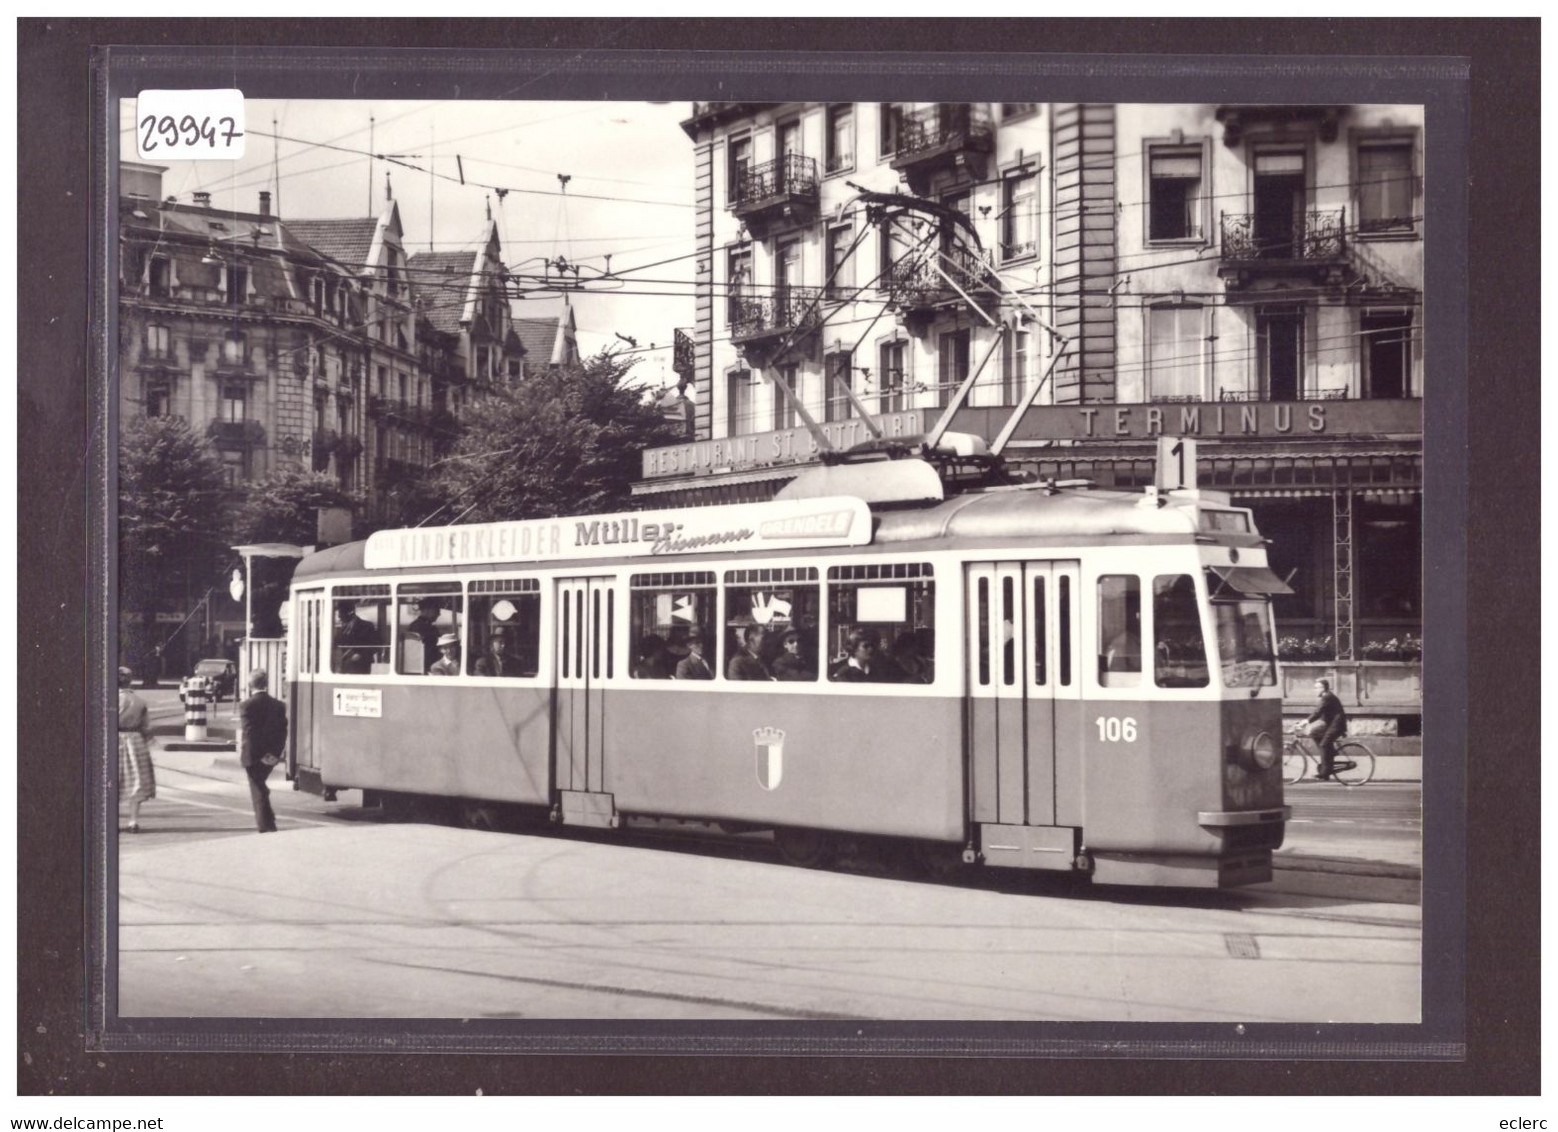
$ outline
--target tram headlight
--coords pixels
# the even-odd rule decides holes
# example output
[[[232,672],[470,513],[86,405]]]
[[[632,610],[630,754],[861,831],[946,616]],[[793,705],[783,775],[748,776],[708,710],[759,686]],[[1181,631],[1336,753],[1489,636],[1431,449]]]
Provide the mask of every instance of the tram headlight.
[[[1262,730],[1247,738],[1244,745],[1247,754],[1256,767],[1263,770],[1273,767],[1280,756],[1280,744],[1269,732]]]

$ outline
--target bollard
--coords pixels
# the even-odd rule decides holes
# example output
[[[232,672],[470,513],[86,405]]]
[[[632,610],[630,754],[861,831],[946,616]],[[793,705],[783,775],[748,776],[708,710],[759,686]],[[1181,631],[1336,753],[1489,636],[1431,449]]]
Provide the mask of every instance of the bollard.
[[[186,690],[185,702],[186,716],[185,737],[186,741],[205,741],[207,737],[207,727],[206,704],[207,686],[204,677],[192,678]]]

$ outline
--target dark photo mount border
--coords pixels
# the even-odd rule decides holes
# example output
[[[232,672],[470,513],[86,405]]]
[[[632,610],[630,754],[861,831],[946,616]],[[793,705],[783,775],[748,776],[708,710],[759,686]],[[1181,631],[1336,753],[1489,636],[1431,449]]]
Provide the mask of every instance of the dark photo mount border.
[[[223,1056],[224,1051],[328,1052],[294,1060],[289,1092],[599,1091],[1538,1092],[1537,1071],[1537,645],[1533,610],[1502,595],[1538,593],[1537,525],[1530,518],[1537,471],[1536,312],[1537,21],[1196,21],[909,23],[527,21],[499,22],[27,21],[20,24],[21,314],[20,731],[19,758],[19,1091],[25,1093],[246,1093],[276,1089],[273,1058]],[[107,798],[84,788],[84,769],[100,767],[84,698],[106,703],[113,547],[106,439],[117,432],[102,381],[112,366],[111,236],[103,209],[114,183],[103,110],[125,91],[114,85],[237,85],[252,97],[423,98],[577,98],[688,100],[706,94],[717,77],[726,96],[868,100],[912,81],[916,97],[954,101],[1021,93],[1049,101],[1423,102],[1427,107],[1426,350],[1435,372],[1425,404],[1425,543],[1437,548],[1424,577],[1429,651],[1424,730],[1451,756],[1435,761],[1425,789],[1423,1023],[1416,1026],[1262,1026],[1237,1039],[1226,1026],[909,1023],[800,1026],[572,1022],[517,1041],[444,1023],[119,1022],[104,1007]],[[392,1035],[398,1050],[534,1050],[532,1058],[420,1058],[384,1052]],[[822,41],[835,50],[896,49],[859,58],[732,55],[731,50],[815,49]],[[1042,44],[1045,56],[946,54],[933,42],[964,53]],[[84,608],[84,634],[62,633],[60,611]],[[1471,178],[1500,193],[1467,213]],[[434,43],[462,51],[420,54],[395,48]],[[566,49],[554,55],[506,54],[539,45]],[[1500,579],[1497,588],[1469,589],[1475,577]],[[87,925],[68,893],[86,894]],[[772,1056],[701,1060],[714,1053]]]

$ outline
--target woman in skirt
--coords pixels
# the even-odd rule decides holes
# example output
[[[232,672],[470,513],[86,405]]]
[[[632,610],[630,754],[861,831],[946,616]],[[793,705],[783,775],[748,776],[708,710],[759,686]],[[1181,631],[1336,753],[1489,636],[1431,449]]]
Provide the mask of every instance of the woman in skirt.
[[[142,802],[155,797],[155,780],[149,745],[151,737],[148,708],[145,702],[130,689],[132,674],[128,667],[118,669],[119,692],[118,709],[119,776],[121,799],[129,804],[129,832],[139,832],[138,814]]]

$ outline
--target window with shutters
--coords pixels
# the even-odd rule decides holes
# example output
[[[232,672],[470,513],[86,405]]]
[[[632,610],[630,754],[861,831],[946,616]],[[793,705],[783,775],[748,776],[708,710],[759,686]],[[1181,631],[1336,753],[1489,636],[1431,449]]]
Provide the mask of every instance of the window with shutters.
[[[824,360],[824,370],[826,382],[824,397],[824,417],[826,422],[849,420],[854,414],[854,408],[846,389],[852,389],[853,373],[852,354],[846,351],[825,353]]]
[[[1037,176],[1032,172],[1021,172],[1006,176],[1002,182],[1001,253],[1003,262],[1032,257],[1037,254]]]
[[[726,379],[726,436],[740,435],[752,429],[752,378],[749,370],[741,369],[728,373]]]
[[[170,332],[168,326],[154,325],[146,325],[145,348],[145,356],[150,359],[168,359],[172,357]]]
[[[776,368],[774,375],[777,380],[782,381],[794,395],[794,400],[786,395],[776,383],[772,385],[772,405],[773,411],[772,430],[778,431],[796,427],[799,423],[799,417],[795,408],[795,400],[804,400],[804,393],[802,387],[802,372],[797,364],[786,364]]]
[[[1379,137],[1365,136],[1355,139],[1354,160],[1354,181],[1357,222],[1357,234],[1361,237],[1414,235],[1417,230],[1417,179],[1415,175],[1415,145],[1412,136]]]
[[[853,257],[850,253],[854,238],[852,225],[846,224],[830,227],[827,231],[826,285],[825,298],[836,301],[845,301],[853,297],[854,285]]]
[[[891,340],[881,344],[879,350],[879,366],[877,378],[878,398],[878,411],[883,413],[900,411],[904,408],[908,381],[906,342],[902,340]]]
[[[1205,156],[1203,145],[1197,144],[1149,144],[1146,151],[1146,240],[1147,244],[1197,242],[1204,240],[1206,195],[1203,187]]]
[[[942,408],[949,403],[954,393],[970,373],[970,332],[966,329],[941,333],[938,340],[938,376],[936,404]]]
[[[1153,401],[1196,401],[1203,397],[1206,337],[1203,307],[1195,305],[1162,304],[1148,307],[1148,364],[1147,397]]]
[[[855,164],[854,123],[853,105],[847,103],[830,106],[827,111],[827,142],[825,158],[826,173],[831,174],[852,170]]]

